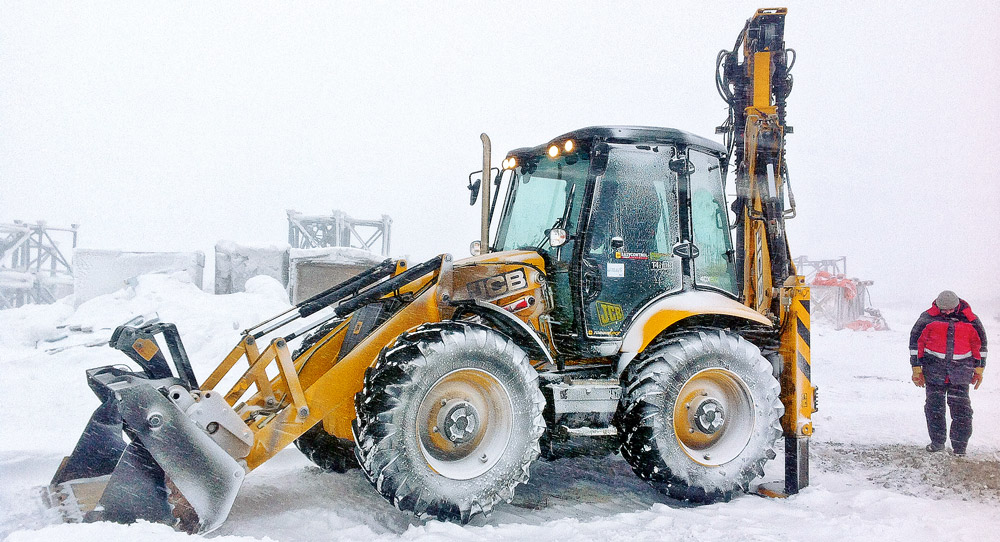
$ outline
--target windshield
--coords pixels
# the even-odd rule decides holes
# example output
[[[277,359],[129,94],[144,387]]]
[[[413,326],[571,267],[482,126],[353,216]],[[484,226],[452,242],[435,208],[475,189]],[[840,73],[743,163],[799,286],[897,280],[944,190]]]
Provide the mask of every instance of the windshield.
[[[539,249],[548,247],[548,230],[557,226],[565,229],[571,238],[576,234],[580,204],[582,200],[590,162],[586,154],[578,153],[552,158],[542,156],[530,161],[518,168],[510,184],[502,218],[497,231],[495,250]],[[567,223],[562,223],[565,216]]]

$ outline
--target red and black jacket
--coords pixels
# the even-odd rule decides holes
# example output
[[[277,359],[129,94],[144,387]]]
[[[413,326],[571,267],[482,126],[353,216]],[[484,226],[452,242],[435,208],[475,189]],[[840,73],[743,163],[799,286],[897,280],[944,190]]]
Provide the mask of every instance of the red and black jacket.
[[[921,314],[911,331],[909,344],[910,354],[910,362],[912,366],[922,366],[924,357],[933,357],[939,360],[960,362],[967,359],[976,367],[985,367],[987,352],[987,338],[984,327],[967,302],[960,300],[957,310],[950,314],[944,314],[935,304],[928,310]]]

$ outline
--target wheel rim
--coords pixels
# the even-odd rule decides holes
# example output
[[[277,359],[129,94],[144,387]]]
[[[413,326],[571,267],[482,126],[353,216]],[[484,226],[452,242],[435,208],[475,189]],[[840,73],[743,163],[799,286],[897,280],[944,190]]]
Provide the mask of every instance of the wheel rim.
[[[700,371],[686,381],[678,394],[673,406],[673,420],[674,432],[683,450],[696,462],[710,466],[721,465],[735,459],[749,443],[754,428],[755,406],[747,385],[736,373],[722,368],[713,368]]]
[[[459,369],[444,375],[431,387],[422,399],[417,410],[416,426],[421,454],[431,468],[440,475],[457,480],[471,479],[488,471],[498,462],[508,445],[512,433],[513,407],[508,390],[492,375],[480,369]]]

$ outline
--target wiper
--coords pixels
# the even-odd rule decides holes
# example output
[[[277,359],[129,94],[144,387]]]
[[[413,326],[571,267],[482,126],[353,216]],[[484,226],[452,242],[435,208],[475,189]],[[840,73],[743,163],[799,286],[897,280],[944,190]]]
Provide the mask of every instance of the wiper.
[[[565,225],[568,221],[569,215],[571,211],[577,184],[571,184],[570,189],[562,216],[554,223],[552,227],[546,230],[544,237],[536,248],[536,250],[541,250],[543,247],[550,239],[549,232],[552,230],[560,227],[565,228]]]

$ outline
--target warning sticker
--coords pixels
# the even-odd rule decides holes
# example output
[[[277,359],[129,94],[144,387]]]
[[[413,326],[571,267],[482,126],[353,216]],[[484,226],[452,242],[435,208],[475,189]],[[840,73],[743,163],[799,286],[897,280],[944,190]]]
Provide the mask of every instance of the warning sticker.
[[[649,255],[645,253],[633,252],[616,252],[615,256],[617,260],[618,259],[639,260],[645,260],[649,259]]]
[[[144,359],[148,361],[152,359],[155,354],[159,351],[155,342],[145,338],[138,338],[133,345],[133,349]]]
[[[612,278],[623,278],[625,275],[625,263],[613,263],[609,262],[607,265],[607,277]]]

